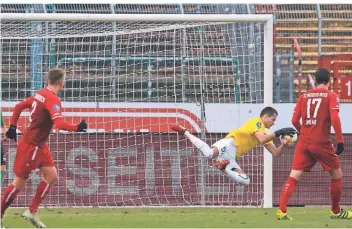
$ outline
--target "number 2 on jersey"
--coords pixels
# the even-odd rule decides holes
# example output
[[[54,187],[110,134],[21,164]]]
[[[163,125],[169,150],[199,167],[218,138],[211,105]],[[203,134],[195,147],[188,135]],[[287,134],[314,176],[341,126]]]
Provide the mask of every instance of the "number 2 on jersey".
[[[314,111],[313,116],[312,118],[316,118],[317,116],[318,111],[321,104],[322,98],[317,98],[311,99],[312,98],[308,99],[307,104],[307,118],[311,118],[311,104],[312,105],[316,104]]]
[[[32,104],[32,109],[29,115],[29,122],[32,122],[32,115],[34,112],[36,108],[37,104],[36,100],[35,102],[34,100]]]

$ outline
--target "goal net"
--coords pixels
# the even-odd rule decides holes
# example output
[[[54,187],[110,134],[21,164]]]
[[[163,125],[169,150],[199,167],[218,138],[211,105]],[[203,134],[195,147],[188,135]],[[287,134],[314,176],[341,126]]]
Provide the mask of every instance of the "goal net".
[[[236,184],[213,167],[211,160],[205,160],[185,138],[172,132],[169,127],[175,123],[183,125],[210,145],[221,138],[232,129],[240,126],[247,118],[257,116],[263,106],[272,104],[272,18],[265,15],[115,15],[35,14],[5,14],[1,14],[1,41],[2,107],[7,123],[15,104],[46,85],[45,75],[51,67],[64,68],[67,74],[65,88],[59,95],[63,103],[65,120],[70,123],[78,123],[82,118],[87,121],[89,129],[85,134],[58,132],[54,129],[48,143],[56,164],[59,179],[44,202],[44,206],[64,207],[69,206],[178,206],[204,205],[259,206],[271,207],[271,188],[272,177],[271,158],[260,147],[238,160],[242,168],[251,177],[251,184],[245,187]],[[29,203],[40,180],[40,173],[35,171],[14,205],[22,207]],[[14,143],[6,142],[6,148],[9,152],[7,181],[14,179],[12,169],[16,148]],[[18,125],[19,131],[23,131],[28,123],[28,112],[23,112]]]

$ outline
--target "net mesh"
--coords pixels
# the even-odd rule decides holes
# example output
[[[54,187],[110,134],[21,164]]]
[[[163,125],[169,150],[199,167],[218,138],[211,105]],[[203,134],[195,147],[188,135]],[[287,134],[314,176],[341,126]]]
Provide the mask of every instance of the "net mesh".
[[[152,71],[148,70],[149,61],[132,61],[127,54],[133,54],[135,49],[134,44],[140,48],[151,46],[144,41],[138,41],[135,35],[121,34],[116,47],[116,54],[121,60],[113,61],[112,44],[115,30],[105,27],[101,28],[92,23],[95,29],[85,28],[90,32],[89,36],[77,26],[70,29],[75,34],[63,33],[55,33],[55,23],[41,23],[43,29],[52,29],[51,39],[46,33],[40,33],[44,44],[40,73],[45,74],[50,67],[58,66],[66,68],[69,76],[65,91],[60,95],[64,101],[79,102],[81,106],[88,107],[87,101],[92,102],[92,113],[98,112],[94,108],[101,105],[101,101],[108,102],[131,102],[135,101],[195,103],[199,105],[201,93],[208,102],[224,104],[230,101],[253,103],[260,99],[253,97],[253,91],[259,92],[263,90],[249,88],[248,77],[254,75],[249,67],[251,61],[247,44],[254,36],[244,36],[259,25],[243,23],[237,25],[233,39],[223,40],[222,32],[208,31],[208,39],[214,39],[209,42],[217,45],[208,46],[207,51],[217,50],[217,54],[205,55],[226,58],[235,57],[242,60],[238,65],[227,61],[201,64],[194,62],[179,65],[177,61],[160,64]],[[258,14],[269,13],[275,16],[275,69],[274,96],[277,103],[295,102],[298,82],[297,78],[299,58],[296,48],[291,54],[292,37],[296,37],[302,49],[303,77],[303,91],[306,87],[305,75],[315,73],[319,46],[323,55],[346,53],[350,51],[352,8],[347,4],[293,4],[289,5],[207,4],[170,4],[166,5],[146,4],[141,5],[123,4],[1,4],[1,13],[26,13],[31,12],[65,14],[75,13],[104,14],[183,14],[246,14],[251,13]],[[32,43],[32,37],[23,38],[29,35],[37,37],[38,31],[28,33],[35,24],[20,22],[21,34],[15,25],[9,37],[1,40],[0,51],[4,50],[1,63],[2,101],[18,101],[32,94],[31,67],[31,48],[40,43]],[[59,176],[59,183],[54,194],[45,203],[54,206],[68,206],[68,200],[75,200],[75,206],[92,205],[104,205],[120,196],[99,197],[97,203],[92,200],[98,197],[97,192],[87,196],[73,195],[66,187],[66,176],[71,176],[66,167],[66,156],[71,148],[77,148],[81,143],[80,139],[66,135],[54,136],[49,143],[60,165]],[[328,191],[329,181],[318,165],[313,172],[304,176],[289,203],[300,205],[328,205],[330,200]],[[108,133],[92,134],[82,140],[98,144],[91,147],[99,152],[97,162],[89,162],[86,156],[78,156],[81,161],[74,163],[82,167],[105,166],[107,164],[105,147],[116,147],[127,139],[138,139],[138,145],[144,138],[131,133],[122,137]],[[289,173],[294,150],[290,148],[274,161],[273,185],[274,205],[278,205],[281,188]],[[207,174],[216,176],[217,193],[212,195],[213,204],[219,203],[226,204],[226,199],[223,194],[229,190],[228,179],[219,175],[210,165]],[[101,131],[128,120],[137,127],[146,126],[141,123],[136,124],[136,118],[125,118],[121,121],[105,117],[99,120],[96,129]],[[137,186],[147,191],[154,185],[160,187],[169,171],[162,166],[158,171],[165,171],[163,175],[158,174],[158,181],[150,178],[138,178],[138,182],[145,182],[145,187]],[[348,171],[344,175],[342,203],[348,205],[352,188]],[[247,163],[259,163],[253,173],[260,177],[261,149],[239,163],[243,166]],[[189,38],[182,52],[199,57],[201,48],[194,45],[200,42]],[[150,145],[160,147],[166,136],[175,139],[173,135],[160,136],[156,133],[147,135],[152,138]],[[28,195],[20,197],[28,202],[39,179],[36,175],[27,190]],[[151,154],[138,152],[146,158],[145,168],[156,171]],[[351,170],[349,154],[341,155],[342,169],[347,171]],[[191,167],[196,159],[196,153],[190,145],[194,159],[181,156],[180,161],[186,162],[187,166]],[[237,203],[248,204],[250,198],[258,202],[256,198],[245,192],[246,197],[242,199],[236,196]],[[199,179],[200,175],[191,169],[187,176],[190,183]],[[224,135],[220,134],[208,134],[205,139],[210,144]],[[224,121],[212,121],[210,115],[205,115],[208,125],[222,126]],[[152,44],[165,40],[166,33],[150,26],[146,29],[159,31],[160,37]],[[8,165],[11,172],[15,146],[11,145]],[[99,167],[99,181],[106,191],[105,175]],[[228,105],[223,110],[236,116],[241,112]],[[230,41],[231,55],[218,53]],[[200,69],[207,73],[203,81],[206,86],[203,91],[200,85]],[[82,187],[88,187],[89,180],[79,173],[75,179],[81,178]],[[135,196],[124,200],[138,202],[152,197]],[[351,67],[340,67],[342,76],[351,75]],[[166,57],[162,49],[152,49],[160,56]],[[171,39],[169,43],[177,43],[185,39],[182,35],[179,39]],[[168,201],[176,196],[168,195],[158,199]],[[7,124],[11,109],[6,107],[5,114]],[[183,139],[176,139],[181,143],[175,147],[179,150],[184,146]],[[347,152],[349,147],[350,135],[345,135]],[[119,46],[122,42],[129,43],[129,51],[123,46]],[[151,127],[157,127],[157,132],[168,121]],[[93,159],[95,154],[89,150],[85,155],[90,155]],[[256,58],[261,58],[261,51],[256,51]],[[105,141],[112,136],[116,136],[115,141]],[[153,79],[151,83],[146,78],[150,73]],[[321,44],[319,44],[319,30],[322,31]],[[148,37],[148,30],[139,35]],[[95,117],[90,117],[91,126],[95,121]],[[118,56],[118,51],[124,51],[124,56]],[[69,116],[68,121],[80,121]],[[136,112],[135,108],[125,109],[123,110]],[[234,93],[237,84],[240,94]],[[116,72],[116,80],[112,76],[111,72]],[[112,86],[114,82],[118,82],[116,89]],[[153,113],[161,112],[160,106]],[[230,193],[226,196],[234,197],[235,193]],[[26,121],[22,119],[21,126],[25,125]],[[178,203],[187,203],[181,198]],[[263,33],[255,29],[258,36]],[[173,34],[170,29],[166,36]],[[9,181],[14,177],[10,172]],[[109,34],[101,34],[105,29]],[[175,81],[177,86],[169,86]],[[14,103],[10,103],[7,107],[13,107]],[[261,82],[257,80],[252,78],[252,82]],[[6,30],[2,23],[1,30]],[[204,114],[210,113],[211,107]],[[174,176],[176,181],[181,176]],[[245,171],[253,169],[249,166]],[[342,86],[349,82],[343,81]],[[322,23],[319,29],[319,19]],[[261,62],[257,60],[258,68]],[[123,160],[133,160],[127,157]],[[200,203],[199,191],[197,197]],[[315,193],[320,193],[319,199]],[[121,130],[120,124],[116,129]],[[240,191],[235,192],[243,196]],[[195,28],[192,24],[189,29]],[[87,55],[91,61],[86,60]]]
[[[44,23],[38,22],[22,22],[6,21],[2,20],[2,25],[1,32],[3,39],[9,38],[10,39],[44,39],[55,38],[53,39],[62,38],[75,37],[79,38],[83,36],[88,37],[95,37],[113,35],[117,36],[120,35],[129,35],[141,33],[148,33],[162,31],[174,30],[178,28],[183,29],[197,27],[203,25],[211,25],[214,23],[180,23],[172,24],[165,22],[139,23],[117,22],[112,23],[106,22],[88,22],[66,21],[57,22],[53,21]],[[48,25],[44,24],[51,23]]]
[[[227,24],[223,23],[199,25],[195,24],[186,25],[178,24],[174,25],[149,23],[130,23],[131,25],[107,23],[98,24],[93,22],[81,27],[74,22],[68,22],[63,27],[52,24],[39,23],[41,27],[54,27],[55,29],[42,29],[38,33],[31,30],[28,34],[26,30],[21,27],[11,27],[12,22],[4,22],[2,32],[2,71],[4,75],[3,99],[19,99],[29,96],[28,83],[31,72],[30,66],[36,67],[39,82],[35,85],[43,85],[42,75],[51,67],[64,67],[68,74],[68,80],[62,101],[97,101],[106,102],[138,101],[173,102],[180,101],[194,102],[199,100],[200,92],[204,93],[205,102],[247,102],[252,103],[263,102],[262,75],[262,42],[263,24],[257,23]],[[120,31],[113,35],[107,35],[102,31],[109,32],[113,30]],[[199,87],[201,78],[205,81],[203,91]],[[19,91],[12,91],[13,87],[24,87]],[[26,39],[24,34],[31,35],[32,39]],[[17,82],[10,81],[15,78],[19,78]],[[35,26],[30,27],[38,27],[38,22],[34,22]],[[137,29],[144,28],[144,32]],[[137,30],[128,30],[133,27]],[[234,36],[238,33],[240,38]]]
[[[188,141],[170,132],[170,126],[175,123],[185,126],[193,133],[209,132],[205,135],[198,135],[210,145],[224,136],[217,129],[219,121],[203,114],[214,109],[211,104],[222,105],[224,110],[236,120],[239,115],[239,108],[233,108],[231,103],[241,103],[262,104],[264,95],[263,86],[263,45],[264,23],[99,23],[95,22],[83,23],[69,21],[63,22],[23,22],[17,23],[6,21],[1,24],[2,68],[2,100],[7,102],[4,109],[6,117],[10,115],[15,102],[32,95],[35,90],[45,85],[45,74],[52,67],[63,67],[67,73],[65,88],[61,94],[66,122],[77,123],[83,118],[88,122],[89,134],[84,135],[59,133],[53,133],[48,143],[58,168],[59,181],[44,204],[48,206],[194,205],[221,205],[260,206],[263,202],[263,151],[259,148],[238,161],[251,177],[251,184],[246,187],[237,185],[212,167],[211,161],[205,161]],[[40,177],[35,172],[24,192],[20,194],[15,206],[23,206],[29,202]],[[9,172],[14,159],[15,145],[9,145]],[[26,115],[18,122],[19,131],[23,131],[28,122]],[[207,126],[202,128],[202,120],[207,120]],[[7,179],[14,179],[12,172]],[[211,105],[203,107],[204,102]]]

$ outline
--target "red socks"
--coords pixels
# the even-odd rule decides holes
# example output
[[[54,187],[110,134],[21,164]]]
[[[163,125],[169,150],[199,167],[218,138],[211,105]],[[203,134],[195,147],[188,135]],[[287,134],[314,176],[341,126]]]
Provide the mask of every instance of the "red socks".
[[[341,178],[339,179],[331,179],[330,188],[331,206],[331,210],[336,214],[340,212],[340,200],[342,189],[342,180]]]
[[[36,213],[40,204],[41,204],[43,200],[49,191],[50,191],[51,185],[48,184],[43,181],[42,181],[38,184],[37,189],[34,198],[33,198],[29,207],[30,212],[32,213]]]
[[[282,188],[280,200],[280,210],[284,213],[288,212],[287,211],[287,205],[289,200],[295,189],[297,182],[297,180],[292,177],[288,177],[287,181],[286,182]]]
[[[46,182],[41,181],[38,186],[36,192],[36,193],[30,205],[29,210],[33,213],[37,212],[39,206],[49,191],[50,191],[51,185],[44,183]],[[21,190],[16,189],[16,187],[11,184],[4,190],[3,195],[1,201],[1,207],[0,205],[1,211],[1,219],[7,209],[11,204],[16,197],[18,193]]]
[[[341,178],[339,179],[331,179],[330,187],[331,205],[331,210],[336,214],[340,212],[340,200],[342,189],[342,180]],[[283,187],[281,192],[280,203],[280,210],[284,213],[288,212],[287,211],[287,205],[289,200],[295,189],[297,181],[293,178],[289,177]]]
[[[16,189],[16,187],[11,184],[4,190],[3,195],[1,201],[1,207],[0,205],[1,211],[1,218],[3,218],[3,216],[6,210],[11,204],[16,197],[18,193],[21,190]]]

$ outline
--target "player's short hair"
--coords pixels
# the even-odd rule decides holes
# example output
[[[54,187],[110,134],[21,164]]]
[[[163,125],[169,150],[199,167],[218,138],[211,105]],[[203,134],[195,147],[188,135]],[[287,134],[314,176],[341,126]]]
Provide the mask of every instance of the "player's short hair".
[[[48,78],[49,84],[55,85],[60,83],[65,76],[65,71],[63,69],[59,68],[53,68],[51,69],[50,69],[47,76]]]
[[[270,106],[266,107],[261,111],[260,116],[260,117],[264,117],[262,116],[266,115],[270,117],[276,114],[277,116],[278,114],[277,110],[272,107],[268,107]]]
[[[316,84],[327,84],[329,82],[330,78],[330,74],[328,70],[324,68],[319,68],[315,73],[315,78]]]

